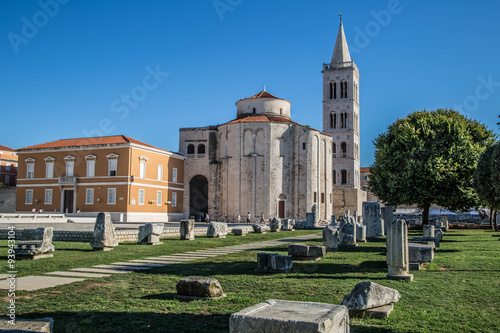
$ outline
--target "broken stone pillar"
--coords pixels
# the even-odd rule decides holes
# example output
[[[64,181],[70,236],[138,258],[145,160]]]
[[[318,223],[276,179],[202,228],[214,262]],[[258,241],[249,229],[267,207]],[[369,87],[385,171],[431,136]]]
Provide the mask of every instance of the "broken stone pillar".
[[[194,220],[182,220],[180,223],[180,239],[183,240],[194,240],[195,236],[194,232],[195,224]]]
[[[442,230],[440,229],[435,229],[434,234],[435,238],[437,238],[441,241],[442,239],[444,234]]]
[[[305,228],[314,228],[315,218],[314,213],[306,213],[306,223]]]
[[[423,237],[436,237],[434,236],[434,232],[435,230],[434,225],[424,225],[423,228]]]
[[[359,242],[366,242],[366,230],[367,230],[365,225],[360,225],[362,224],[355,223],[356,227],[356,241]]]
[[[160,237],[162,233],[164,228],[164,224],[157,224],[147,223],[139,227],[138,244],[143,245],[153,245],[151,246],[163,244],[164,243],[160,242]]]
[[[348,308],[344,306],[324,303],[290,301],[278,300],[268,300],[263,302],[242,310],[231,315],[229,321],[229,333],[236,333],[263,332],[276,333],[280,332],[305,333],[350,333]]]
[[[363,202],[362,205],[363,215],[362,213],[363,219],[363,223],[366,227],[366,237],[369,239],[374,239],[384,235],[383,225],[382,225],[381,221],[380,208],[380,204],[377,202]]]
[[[34,260],[44,258],[53,257],[53,253],[55,249],[52,243],[53,233],[53,227],[48,227],[46,228],[28,229],[24,229],[22,233],[22,241],[17,242],[14,251],[17,259],[27,259]]]
[[[292,258],[289,256],[282,255],[271,253],[257,253],[257,262],[258,266],[254,271],[260,273],[264,272],[279,273],[288,273],[292,269],[293,263]]]
[[[401,295],[397,290],[390,288],[371,282],[361,282],[354,287],[350,294],[346,295],[340,305],[348,306],[350,317],[362,315],[365,312],[369,317],[384,318],[388,317],[393,308],[395,303],[399,301]]]
[[[357,246],[356,239],[356,228],[355,223],[349,221],[347,215],[343,215],[341,220],[339,228],[339,245],[340,247],[345,246]]]
[[[383,222],[383,226],[384,234],[387,234],[387,225],[392,222],[394,218],[393,207],[394,206],[387,206],[381,208],[381,215]]]
[[[269,232],[270,230],[269,226],[265,225],[253,224],[252,227],[255,233],[257,233],[266,234],[268,230]]]
[[[314,224],[313,226],[316,226],[317,225],[319,221],[319,217],[317,205],[315,204],[313,204],[312,209]]]
[[[94,239],[90,243],[94,251],[108,251],[119,245],[115,233],[114,227],[111,221],[111,216],[109,212],[100,212],[97,217],[94,227],[94,233],[93,235]]]
[[[226,238],[227,232],[227,224],[222,222],[210,222],[207,229],[207,237],[209,237]]]
[[[283,222],[282,226],[282,230],[287,231],[293,231],[294,229],[295,224],[295,220],[293,219],[284,219]]]
[[[326,247],[317,245],[297,244],[292,244],[288,246],[288,255],[292,257],[293,260],[302,261],[316,261],[321,259],[326,253]]]
[[[191,277],[184,278],[179,281],[176,286],[177,292],[177,298],[181,300],[187,300],[185,301],[200,299],[217,299],[222,298],[226,296],[223,292],[222,288],[218,280],[214,278],[204,277],[191,276]]]
[[[282,224],[281,220],[277,218],[273,218],[270,222],[270,231],[273,232],[280,232]]]
[[[422,263],[428,263],[433,261],[434,257],[434,243],[430,243],[433,245],[414,243],[409,243],[409,270],[419,270]]]
[[[386,261],[388,266],[388,271],[387,278],[397,280],[406,280],[413,281],[413,275],[409,274],[409,260],[408,245],[407,226],[404,220],[397,220],[392,222],[388,225],[387,242],[387,257]]]
[[[442,228],[444,228],[443,232],[444,231],[445,232],[449,230],[449,220],[448,216],[442,216],[442,220],[443,224]]]
[[[327,252],[338,251],[338,228],[337,228],[333,226],[326,226],[323,230],[322,235],[323,233],[323,244],[325,247]]]
[[[331,223],[330,225],[334,226],[338,226],[338,223],[337,223],[335,215],[331,215]]]
[[[246,236],[248,232],[248,230],[247,229],[239,228],[233,228],[232,231],[233,235],[238,236]]]

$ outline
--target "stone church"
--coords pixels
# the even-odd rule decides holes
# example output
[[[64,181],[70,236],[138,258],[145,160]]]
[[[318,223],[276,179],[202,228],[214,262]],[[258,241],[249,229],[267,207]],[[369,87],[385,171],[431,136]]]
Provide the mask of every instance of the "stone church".
[[[198,220],[207,213],[212,217],[235,221],[239,214],[243,222],[249,212],[253,222],[258,221],[262,215],[266,220],[273,217],[304,219],[307,212],[316,211],[316,219],[329,221],[332,214],[338,216],[347,209],[360,211],[364,193],[360,188],[358,70],[350,57],[341,21],[331,63],[323,65],[323,132],[294,122],[290,116],[291,103],[285,99],[276,97],[265,90],[236,102],[236,118],[221,125],[180,129],[179,152],[185,154],[184,179],[185,186],[183,212],[185,217],[193,216]]]

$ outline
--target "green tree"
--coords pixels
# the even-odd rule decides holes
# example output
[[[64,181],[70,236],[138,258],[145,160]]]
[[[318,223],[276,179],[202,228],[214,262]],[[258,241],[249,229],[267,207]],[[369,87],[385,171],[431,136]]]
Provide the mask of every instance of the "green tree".
[[[482,203],[490,208],[490,226],[496,230],[498,230],[498,226],[496,220],[497,211],[500,207],[500,168],[498,165],[500,161],[500,142],[497,142],[486,149],[481,155],[476,169],[474,175],[474,187],[476,190]]]
[[[389,126],[386,132],[379,135],[374,142],[375,148],[375,162],[370,168],[369,189],[386,204],[395,206],[415,204],[423,210],[423,224],[428,224],[429,207],[434,203],[452,210],[465,210],[479,205],[479,198],[473,187],[473,176],[480,154],[494,142],[495,135],[486,126],[464,116],[453,110],[439,109],[434,111],[416,111],[404,118],[399,119]]]

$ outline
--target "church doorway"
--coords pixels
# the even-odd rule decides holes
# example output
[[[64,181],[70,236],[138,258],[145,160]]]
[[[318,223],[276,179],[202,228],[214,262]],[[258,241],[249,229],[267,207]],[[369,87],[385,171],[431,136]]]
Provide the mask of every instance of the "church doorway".
[[[280,194],[278,200],[278,218],[285,218],[285,205],[287,197],[283,194]]]
[[[189,213],[190,217],[194,217],[196,221],[204,221],[205,216],[208,212],[208,182],[205,176],[197,175],[190,180],[189,187],[190,194],[189,202],[190,206]]]

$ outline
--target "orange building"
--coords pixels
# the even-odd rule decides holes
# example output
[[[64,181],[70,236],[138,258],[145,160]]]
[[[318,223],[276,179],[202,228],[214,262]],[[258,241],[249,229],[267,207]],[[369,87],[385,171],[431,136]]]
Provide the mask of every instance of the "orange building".
[[[17,173],[18,161],[18,157],[14,149],[4,146],[0,145],[0,183],[11,186],[15,186],[16,184]]]
[[[156,222],[179,221],[182,217],[184,184],[183,180],[184,156],[146,144],[123,135],[115,136],[87,138],[67,139],[17,149],[19,159],[16,212],[28,212],[41,209],[48,212],[79,213],[83,216],[93,216],[102,211],[111,212],[113,221],[134,222]]]

